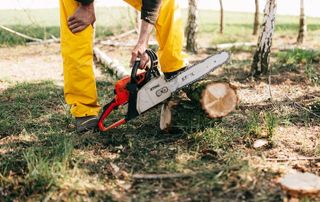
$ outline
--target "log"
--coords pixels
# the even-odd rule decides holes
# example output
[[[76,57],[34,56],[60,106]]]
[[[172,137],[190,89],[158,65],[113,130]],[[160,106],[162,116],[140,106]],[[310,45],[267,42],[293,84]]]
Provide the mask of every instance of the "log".
[[[193,102],[200,105],[209,118],[218,118],[226,116],[235,109],[239,101],[239,99],[235,87],[228,83],[215,83],[211,81],[206,80],[202,81],[199,81],[187,88],[184,88],[183,90],[188,98]],[[173,114],[174,107],[178,105],[177,101],[172,100],[168,101],[162,106],[160,118],[160,129],[164,132],[170,132],[172,124],[173,118]]]
[[[122,78],[125,76],[126,76],[130,75],[129,71],[124,67],[116,60],[111,59],[109,56],[99,49],[100,48],[95,47],[94,50],[93,50],[98,62],[99,62],[108,67],[113,71],[118,78]]]
[[[16,35],[28,40],[37,42],[41,42],[44,40],[36,38],[28,36],[19,32],[13,30],[9,28],[2,25],[0,25],[0,28],[9,32]]]
[[[188,98],[195,102],[199,102],[204,110],[210,118],[218,118],[223,117],[227,115],[234,110],[239,101],[239,99],[236,91],[236,87],[228,83],[216,83],[209,81],[201,81],[191,86],[190,90],[187,90],[187,94]]]

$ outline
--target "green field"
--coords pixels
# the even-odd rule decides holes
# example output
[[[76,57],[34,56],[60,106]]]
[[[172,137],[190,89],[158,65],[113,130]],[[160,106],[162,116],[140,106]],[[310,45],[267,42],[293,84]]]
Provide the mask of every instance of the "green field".
[[[206,10],[201,10],[199,15],[200,29],[200,38],[204,37],[214,44],[226,42],[247,41],[252,41],[256,38],[251,36],[253,23],[253,13],[245,13],[225,12],[225,34],[223,35],[218,34],[219,24],[219,12]],[[59,9],[44,9],[42,10],[2,10],[0,13],[0,24],[8,26],[18,31],[34,37],[43,38],[50,38],[51,35],[59,37]],[[134,13],[132,9],[128,8],[96,8],[97,18],[97,37],[99,38],[123,32],[123,31],[132,29],[134,24]],[[295,34],[298,29],[299,18],[291,16],[278,16],[276,24],[276,34],[280,35]],[[25,40],[17,37],[5,31],[0,30],[0,44],[21,44],[25,43]],[[309,34],[311,38],[313,36],[313,32],[320,29],[319,18],[307,18]],[[187,12],[183,9],[183,16],[185,22],[186,20]]]

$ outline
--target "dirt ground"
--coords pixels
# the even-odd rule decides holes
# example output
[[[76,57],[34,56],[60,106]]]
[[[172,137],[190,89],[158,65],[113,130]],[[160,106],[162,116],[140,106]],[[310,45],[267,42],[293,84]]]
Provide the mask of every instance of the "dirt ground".
[[[271,137],[268,137],[264,129],[255,139],[267,139],[273,146],[270,148],[264,148],[255,149],[251,146],[243,145],[238,145],[244,152],[244,159],[248,160],[250,166],[260,170],[272,170],[272,173],[278,173],[282,175],[292,169],[296,169],[311,172],[320,175],[320,163],[319,159],[311,160],[299,160],[300,158],[313,157],[317,157],[320,153],[320,131],[319,120],[312,116],[304,109],[299,108],[294,102],[306,105],[312,103],[320,97],[320,91],[319,86],[312,84],[300,70],[295,72],[283,71],[273,71],[270,86],[267,78],[258,81],[254,81],[246,76],[250,67],[250,60],[252,55],[250,51],[242,51],[234,50],[232,54],[231,62],[211,75],[214,81],[229,81],[238,88],[238,94],[240,99],[240,103],[233,115],[225,118],[226,125],[239,124],[234,122],[239,121],[244,114],[249,114],[254,111],[259,116],[265,116],[261,113],[270,110],[281,118]],[[41,45],[12,47],[6,47],[0,48],[0,92],[17,83],[38,81],[51,80],[59,86],[63,86],[63,79],[62,60],[60,54],[60,48],[58,44],[52,44],[48,45]],[[112,57],[118,60],[125,66],[128,63],[131,47],[122,48],[98,45],[99,47]],[[201,49],[200,54],[190,56],[190,63],[203,58],[212,53]],[[99,79],[105,79],[109,75],[102,74],[100,69],[96,69],[96,74]],[[0,140],[1,145],[9,141],[16,141],[15,138],[11,138],[7,137]],[[253,141],[250,138],[246,144],[252,145]],[[263,130],[266,124],[259,123]],[[111,156],[104,157],[102,158],[115,158]],[[261,184],[261,182],[254,182],[254,184]],[[285,122],[290,119],[290,123]],[[96,156],[96,161],[100,160]],[[278,64],[272,64],[274,67]],[[180,157],[185,160],[186,157]],[[0,153],[6,152],[1,150]],[[273,186],[277,186],[275,182]]]

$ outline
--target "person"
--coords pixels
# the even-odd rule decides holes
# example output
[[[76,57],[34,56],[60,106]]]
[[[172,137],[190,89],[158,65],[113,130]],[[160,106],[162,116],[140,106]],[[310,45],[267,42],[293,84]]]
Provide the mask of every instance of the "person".
[[[60,9],[61,51],[63,60],[64,78],[64,94],[66,102],[71,106],[70,111],[76,120],[76,130],[80,132],[97,127],[98,117],[100,109],[98,102],[96,86],[93,69],[93,25],[95,21],[94,0],[60,0]],[[137,57],[141,60],[139,68],[143,69],[146,65],[149,59],[145,51],[147,49],[149,37],[154,27],[159,47],[158,54],[160,66],[162,71],[168,79],[174,75],[186,65],[185,55],[182,51],[183,45],[183,24],[177,0],[123,0],[135,8],[141,11],[141,17],[142,21],[140,31],[136,45],[132,51],[130,63],[131,68]]]

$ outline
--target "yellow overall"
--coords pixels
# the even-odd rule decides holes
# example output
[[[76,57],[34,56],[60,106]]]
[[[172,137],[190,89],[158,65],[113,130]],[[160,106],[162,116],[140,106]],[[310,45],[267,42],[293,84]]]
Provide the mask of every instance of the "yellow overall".
[[[93,30],[92,26],[87,27],[84,31],[74,34],[69,30],[67,23],[68,17],[72,16],[79,4],[74,0],[60,0],[61,41],[61,50],[63,59],[64,73],[64,93],[67,104],[71,105],[71,114],[75,117],[81,117],[85,116],[98,115],[100,108],[97,97],[96,85],[93,70]],[[163,72],[173,72],[185,66],[185,56],[182,52],[183,44],[183,27],[181,15],[178,4],[176,0],[162,0],[162,2],[158,19],[155,25],[156,31],[156,38],[159,44],[159,49],[158,53],[160,65]],[[142,0],[124,0],[135,8],[140,10],[142,5]]]

